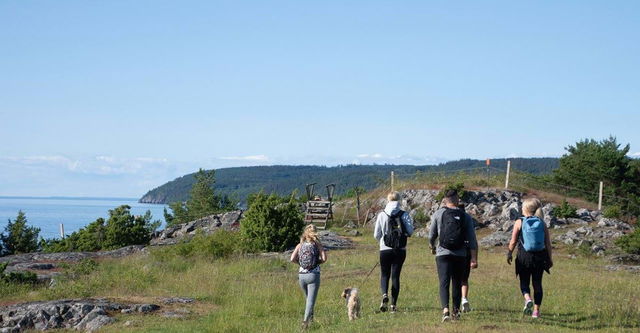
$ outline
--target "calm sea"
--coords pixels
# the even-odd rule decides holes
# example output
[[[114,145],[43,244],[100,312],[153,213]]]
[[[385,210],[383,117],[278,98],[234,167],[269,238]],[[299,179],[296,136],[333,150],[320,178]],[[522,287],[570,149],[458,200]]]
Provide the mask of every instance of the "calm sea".
[[[14,220],[20,209],[26,214],[28,225],[37,227],[41,229],[40,236],[46,238],[60,238],[59,225],[64,224],[65,234],[69,234],[83,227],[100,217],[109,218],[108,210],[125,204],[131,206],[131,212],[135,215],[141,215],[150,210],[154,220],[161,220],[164,225],[163,209],[166,205],[146,204],[139,203],[134,199],[92,198],[22,198],[0,197],[0,232],[4,232],[8,219]]]

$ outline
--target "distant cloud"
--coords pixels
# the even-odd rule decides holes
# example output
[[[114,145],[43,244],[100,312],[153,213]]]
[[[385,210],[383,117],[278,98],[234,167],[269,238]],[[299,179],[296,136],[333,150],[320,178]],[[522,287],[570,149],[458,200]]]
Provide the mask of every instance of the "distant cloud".
[[[60,155],[53,155],[49,156],[38,156],[8,157],[0,158],[0,164],[6,167],[21,167],[33,169],[63,169],[69,172],[86,174],[107,175],[136,174],[158,165],[162,166],[168,163],[168,159],[149,158],[145,157],[129,158],[121,158],[110,156],[99,156],[83,158],[71,158]]]
[[[356,159],[351,159],[352,163],[357,164],[383,163],[392,164],[426,165],[442,163],[447,161],[446,159],[437,157],[427,156],[403,155],[394,155],[388,156],[378,153],[373,153],[371,154],[360,154],[356,155]]]
[[[640,152],[634,152],[636,153],[631,153],[627,155],[634,158],[640,157]]]
[[[246,156],[239,156],[221,157],[220,159],[224,160],[241,161],[258,161],[265,162],[269,161],[269,160],[268,156],[264,155],[250,155]]]

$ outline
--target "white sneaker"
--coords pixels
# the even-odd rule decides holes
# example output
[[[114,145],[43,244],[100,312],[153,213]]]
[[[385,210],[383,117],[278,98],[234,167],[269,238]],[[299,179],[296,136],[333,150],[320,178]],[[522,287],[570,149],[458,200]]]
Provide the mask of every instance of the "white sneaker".
[[[533,301],[531,300],[527,300],[523,309],[523,314],[526,315],[531,315],[533,311],[532,312],[533,306]]]
[[[471,311],[470,304],[468,300],[466,299],[465,298],[462,302],[461,306],[462,308],[462,313],[467,313]]]

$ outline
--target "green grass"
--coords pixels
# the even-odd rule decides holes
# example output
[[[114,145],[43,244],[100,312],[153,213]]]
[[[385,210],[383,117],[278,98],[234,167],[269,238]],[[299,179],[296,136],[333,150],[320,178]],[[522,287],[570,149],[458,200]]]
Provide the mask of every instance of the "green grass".
[[[480,331],[503,332],[572,332],[577,330],[636,331],[640,330],[640,287],[637,283],[638,276],[623,272],[605,272],[603,259],[591,258],[569,259],[566,253],[557,253],[552,274],[544,276],[545,297],[542,308],[542,319],[523,318],[521,313],[522,301],[513,267],[506,264],[503,249],[482,250],[479,260],[480,267],[472,272],[470,298],[474,310],[457,322],[441,324],[434,256],[428,253],[425,239],[410,239],[408,254],[403,270],[398,314],[376,313],[379,298],[377,269],[363,284],[363,278],[376,262],[378,250],[368,231],[364,231],[366,236],[355,238],[358,244],[355,249],[329,252],[329,260],[323,267],[321,286],[311,332],[388,332],[392,331],[415,332],[473,332]],[[193,314],[181,320],[163,318],[158,315],[117,315],[118,322],[103,329],[104,332],[299,332],[303,313],[304,299],[297,283],[296,267],[282,259],[250,257],[235,257],[214,260],[174,257],[160,259],[156,256],[139,255],[122,259],[101,261],[96,270],[78,279],[62,281],[53,289],[14,288],[13,292],[0,294],[0,300],[4,303],[20,301],[80,297],[105,297],[134,302],[157,302],[157,297],[175,296],[194,297],[199,301],[194,305],[181,306],[189,309]],[[342,289],[349,286],[359,286],[362,299],[362,318],[354,322],[348,322],[344,300],[339,297]],[[131,326],[125,327],[125,321],[132,321]]]

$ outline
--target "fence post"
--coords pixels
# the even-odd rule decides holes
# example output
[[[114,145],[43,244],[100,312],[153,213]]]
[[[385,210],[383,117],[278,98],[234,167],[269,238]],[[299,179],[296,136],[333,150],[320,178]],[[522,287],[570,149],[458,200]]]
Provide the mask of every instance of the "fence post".
[[[357,207],[356,205],[357,211],[357,224],[359,227],[360,223],[360,198],[359,194],[360,191],[356,188],[356,199]]]
[[[64,227],[64,226],[61,222],[59,226],[60,231],[60,235],[63,240],[65,236]]]
[[[603,183],[604,182],[600,181],[599,186],[599,195],[598,206],[598,210],[601,211],[602,209],[603,191]]]
[[[509,185],[510,171],[511,165],[511,161],[509,160],[508,159],[507,164],[506,178],[505,183],[505,189],[508,189]]]
[[[391,191],[394,191],[394,171],[391,171]]]

